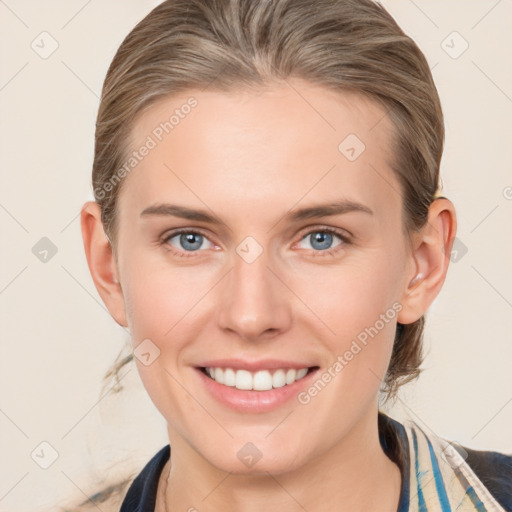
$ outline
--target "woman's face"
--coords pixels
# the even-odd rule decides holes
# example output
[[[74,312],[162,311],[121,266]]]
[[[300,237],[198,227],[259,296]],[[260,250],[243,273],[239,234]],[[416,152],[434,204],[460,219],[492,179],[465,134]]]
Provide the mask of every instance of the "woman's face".
[[[378,391],[388,366],[402,299],[413,269],[402,227],[400,186],[390,167],[393,158],[388,144],[392,126],[382,107],[356,94],[332,92],[297,80],[259,92],[235,92],[193,91],[158,102],[138,119],[134,128],[131,147],[139,161],[124,180],[119,199],[118,275],[124,298],[126,320],[132,334],[138,369],[149,395],[168,423],[171,445],[191,447],[196,456],[224,471],[278,473],[298,467],[341,444],[350,435],[354,443],[364,443],[368,430],[355,428],[376,422]],[[217,383],[203,371],[203,367],[217,367],[227,384]],[[290,369],[312,368],[305,377],[283,386],[304,374]]]

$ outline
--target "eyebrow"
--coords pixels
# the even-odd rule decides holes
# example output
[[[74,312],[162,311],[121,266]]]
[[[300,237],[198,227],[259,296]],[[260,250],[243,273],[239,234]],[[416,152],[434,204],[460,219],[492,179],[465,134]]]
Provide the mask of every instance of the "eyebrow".
[[[346,200],[342,200],[331,203],[321,204],[288,212],[283,218],[290,222],[296,222],[309,219],[330,216],[345,214],[351,212],[361,212],[373,215],[374,213],[368,206],[354,201]],[[225,225],[221,219],[205,210],[194,209],[178,205],[167,203],[159,203],[146,208],[141,212],[140,217],[149,216],[172,216],[194,221],[204,222],[215,225]]]

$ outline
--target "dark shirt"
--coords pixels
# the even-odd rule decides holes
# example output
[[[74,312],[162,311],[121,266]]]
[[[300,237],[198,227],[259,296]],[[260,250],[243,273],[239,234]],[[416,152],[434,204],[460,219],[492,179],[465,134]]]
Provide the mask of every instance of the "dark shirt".
[[[512,512],[512,456],[492,451],[481,451],[463,447],[467,454],[465,460],[473,471],[499,504],[508,512]],[[399,504],[397,512],[408,512],[410,495],[410,448],[404,425],[379,411],[379,437],[382,448],[388,457],[399,465],[402,476],[402,483]],[[167,445],[160,450],[147,464],[134,480],[128,490],[121,507],[120,512],[154,512],[159,478],[164,467],[170,456],[170,446]],[[440,499],[442,512],[453,510],[448,504],[444,504]],[[399,449],[403,451],[404,465],[400,464],[398,454]],[[476,505],[474,509],[484,512],[489,509]],[[429,510],[428,505],[423,508],[425,512]],[[418,508],[422,509],[421,502]]]

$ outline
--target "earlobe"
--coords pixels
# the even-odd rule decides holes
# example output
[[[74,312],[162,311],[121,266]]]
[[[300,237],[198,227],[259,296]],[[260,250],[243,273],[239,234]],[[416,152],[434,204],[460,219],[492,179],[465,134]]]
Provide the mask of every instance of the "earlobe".
[[[105,234],[101,220],[101,209],[97,202],[88,201],[81,209],[81,228],[84,248],[89,269],[96,288],[107,308],[117,323],[122,326],[128,327],[123,293],[120,285],[117,266],[110,243]]]
[[[439,293],[445,280],[449,264],[451,251],[457,229],[455,208],[449,199],[442,197],[435,200],[431,205],[429,209],[428,221],[419,233],[415,234],[411,256],[413,273],[407,279],[407,286],[403,293],[401,302],[402,308],[398,317],[398,323],[409,324],[419,319],[427,310]]]

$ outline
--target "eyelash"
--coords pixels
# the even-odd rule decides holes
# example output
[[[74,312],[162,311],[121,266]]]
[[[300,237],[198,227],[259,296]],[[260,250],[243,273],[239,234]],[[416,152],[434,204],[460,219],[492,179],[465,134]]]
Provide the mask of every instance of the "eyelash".
[[[343,246],[351,243],[351,239],[343,232],[334,228],[328,227],[317,227],[313,228],[306,228],[310,231],[302,231],[300,235],[299,242],[301,241],[309,235],[319,232],[322,233],[327,233],[338,236],[341,240],[343,242],[333,248],[322,250],[312,250],[313,256],[318,256],[325,257],[325,255],[334,256]],[[168,250],[176,256],[185,258],[190,257],[195,257],[195,253],[202,251],[178,251],[168,244],[169,240],[183,233],[201,235],[209,240],[208,236],[200,230],[194,230],[182,228],[167,234],[162,238],[161,245],[165,245],[167,250]]]

